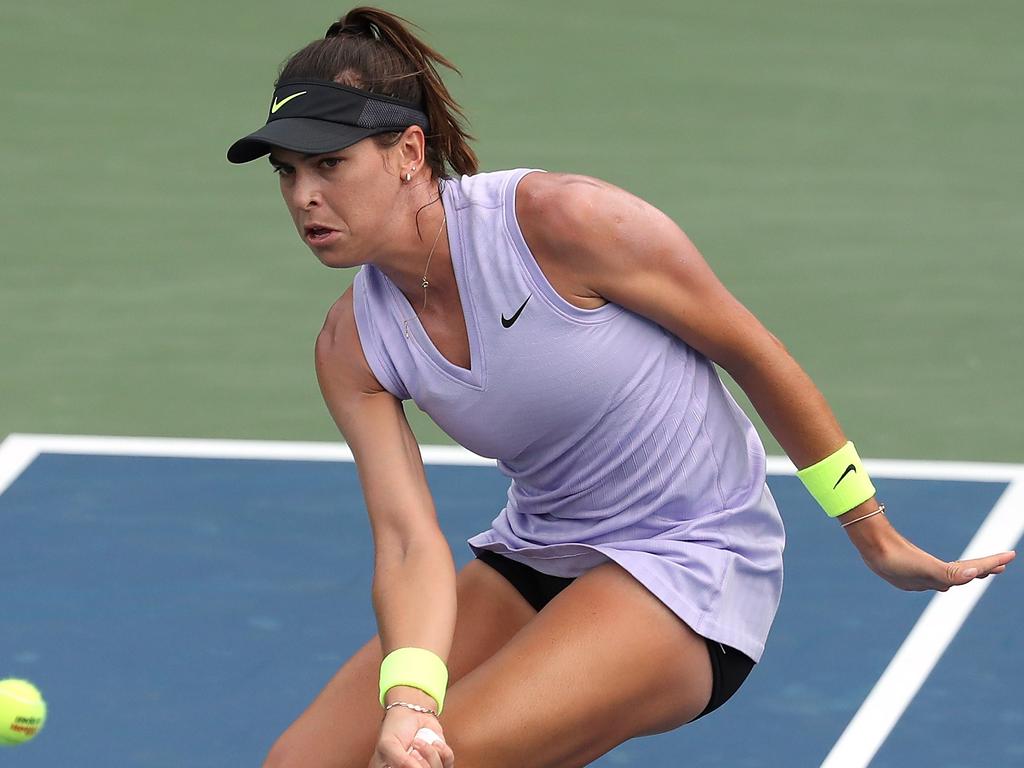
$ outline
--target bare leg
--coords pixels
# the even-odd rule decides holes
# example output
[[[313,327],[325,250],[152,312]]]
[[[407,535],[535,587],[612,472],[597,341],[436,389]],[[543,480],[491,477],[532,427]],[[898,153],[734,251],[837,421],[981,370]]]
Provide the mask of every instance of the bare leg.
[[[379,669],[383,657],[378,635],[344,664],[304,713],[285,731],[272,748],[264,768],[366,768],[375,745],[383,715],[378,698]],[[488,566],[474,559],[460,571],[457,578],[458,611],[452,648],[448,661],[450,686],[494,654],[534,617],[537,613],[506,579]]]
[[[705,641],[616,563],[606,563],[583,575],[562,592],[502,648],[450,688],[441,720],[459,768],[568,768],[585,765],[630,738],[675,729],[698,715],[709,701],[712,683],[711,664]]]

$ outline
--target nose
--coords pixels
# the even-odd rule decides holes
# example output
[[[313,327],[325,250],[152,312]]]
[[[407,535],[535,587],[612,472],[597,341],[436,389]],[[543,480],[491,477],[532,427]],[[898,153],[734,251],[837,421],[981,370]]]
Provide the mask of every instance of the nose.
[[[303,210],[309,210],[322,205],[322,194],[314,174],[303,174],[297,171],[292,189],[292,202],[294,207]]]

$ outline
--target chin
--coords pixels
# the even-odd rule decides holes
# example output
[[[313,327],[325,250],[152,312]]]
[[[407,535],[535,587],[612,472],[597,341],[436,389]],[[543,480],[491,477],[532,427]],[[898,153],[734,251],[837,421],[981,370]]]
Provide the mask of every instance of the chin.
[[[361,266],[366,261],[351,254],[340,253],[333,249],[310,248],[310,249],[319,261],[326,267],[333,269],[343,269]]]

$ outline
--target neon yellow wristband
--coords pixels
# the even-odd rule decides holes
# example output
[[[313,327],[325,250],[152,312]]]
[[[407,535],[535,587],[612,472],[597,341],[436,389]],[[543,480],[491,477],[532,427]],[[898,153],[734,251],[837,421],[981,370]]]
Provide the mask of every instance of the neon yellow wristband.
[[[846,445],[830,456],[810,466],[798,471],[797,475],[824,510],[828,516],[835,517],[844,514],[875,495],[876,491],[864,468],[860,458],[853,443],[848,441]]]
[[[383,660],[380,671],[380,704],[385,707],[385,698],[389,689],[398,686],[414,687],[434,698],[437,703],[437,711],[440,716],[443,706],[443,701],[448,681],[448,671],[442,659],[429,650],[411,647],[407,647],[394,650]]]

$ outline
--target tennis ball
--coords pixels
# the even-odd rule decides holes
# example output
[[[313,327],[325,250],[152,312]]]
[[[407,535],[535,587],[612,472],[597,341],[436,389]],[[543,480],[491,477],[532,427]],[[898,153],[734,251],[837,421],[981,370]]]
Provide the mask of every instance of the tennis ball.
[[[442,740],[440,736],[429,728],[424,727],[419,729],[415,735],[415,738],[419,738],[429,745]]]
[[[429,745],[443,741],[439,735],[429,728],[423,727],[418,730],[415,735],[415,739],[420,739]],[[406,753],[411,754],[418,751],[413,747],[409,747]]]
[[[10,746],[23,743],[33,738],[43,726],[46,718],[46,704],[37,688],[29,682],[24,680],[10,678],[0,680],[0,746]]]

